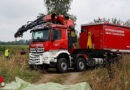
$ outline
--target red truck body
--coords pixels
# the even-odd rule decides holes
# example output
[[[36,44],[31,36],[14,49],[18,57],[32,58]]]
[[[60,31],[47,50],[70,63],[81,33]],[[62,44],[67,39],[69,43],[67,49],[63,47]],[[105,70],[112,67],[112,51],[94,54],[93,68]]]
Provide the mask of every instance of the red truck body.
[[[45,42],[33,42],[30,44],[30,48],[44,48],[44,51],[57,50],[61,49],[59,48],[63,49],[67,49],[68,47],[68,37],[66,37],[67,33],[67,30],[66,29],[68,28],[63,25],[58,25],[52,24],[54,25],[51,24],[49,25],[59,31],[61,31],[61,39],[59,40],[52,41],[52,34],[54,30],[52,30],[50,31],[49,40]],[[43,26],[44,28],[44,25]]]
[[[119,52],[122,53],[122,52],[126,53],[130,53],[130,27],[126,26],[117,25],[108,23],[103,23],[99,24],[95,24],[87,25],[83,25],[81,26],[81,30],[87,31],[85,32],[84,32],[80,33],[80,40],[79,44],[81,49],[86,49],[87,45],[87,34],[86,32],[91,32],[92,36],[92,40],[93,46],[94,49],[109,50],[111,50],[115,52]]]

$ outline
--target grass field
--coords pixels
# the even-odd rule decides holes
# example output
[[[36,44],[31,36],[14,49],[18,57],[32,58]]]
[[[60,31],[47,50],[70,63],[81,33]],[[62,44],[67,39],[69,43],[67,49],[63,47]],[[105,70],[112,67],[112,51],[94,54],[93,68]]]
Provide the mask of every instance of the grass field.
[[[25,45],[0,45],[0,55],[4,54],[5,49],[7,49],[8,48],[11,55],[15,55],[19,52],[21,52],[19,51],[23,48],[25,51],[29,52],[28,51],[29,46]]]
[[[59,83],[64,84],[64,82],[68,81],[66,80],[70,81],[70,84],[74,83],[72,84],[83,82],[88,82],[90,85],[92,89],[93,90],[130,90],[130,57],[128,54],[126,54],[122,56],[124,57],[118,62],[113,64],[112,63],[110,67],[106,66],[108,67],[100,67],[102,66],[95,68],[88,68],[86,71],[82,72],[75,73],[71,72],[70,74],[64,74],[60,76],[54,80],[52,81]],[[78,74],[79,75],[75,77],[77,78],[71,79],[76,75]],[[70,75],[72,76],[69,76]],[[69,77],[71,78],[68,78]]]
[[[111,65],[111,67],[100,68],[100,67],[96,69],[92,70],[87,70],[86,72],[82,72],[81,75],[80,81],[78,82],[86,81],[84,82],[89,82],[93,90],[130,90],[130,56],[128,55],[123,55],[123,58],[119,61],[121,62],[116,63]]]
[[[28,63],[28,46],[20,45],[19,46],[15,45],[0,45],[0,52],[1,50],[0,55],[0,76],[2,76],[4,78],[5,82],[9,82],[14,80],[16,78],[14,77],[19,77],[25,80],[30,82],[34,82],[40,79],[40,77],[41,73],[38,71],[34,72],[30,71]],[[7,47],[9,50],[9,59],[5,58],[4,55],[4,51]],[[20,52],[23,47],[26,52],[26,55],[20,55]]]
[[[87,69],[86,71],[78,73],[79,75],[76,81],[76,83],[83,82],[87,82],[91,85],[92,89],[93,90],[130,90],[130,56],[129,54],[125,54],[121,60],[117,63],[111,65],[111,67],[99,67],[95,69]],[[36,71],[34,72],[30,71],[28,63],[28,46],[12,46],[8,45],[2,46],[0,44],[0,76],[3,76],[6,83],[7,82],[14,81],[15,77],[19,77],[24,80],[27,81],[31,82],[35,82],[39,80],[44,73],[40,71]],[[63,84],[65,80],[66,82],[68,77],[69,77],[70,73],[66,73],[64,74],[60,74],[56,75],[58,76],[56,79],[55,75],[51,78],[55,78],[50,82],[55,82]],[[4,57],[4,51],[7,47],[8,48],[10,52],[10,58],[8,59]],[[27,55],[20,55],[20,52],[23,47],[27,53],[25,54]]]

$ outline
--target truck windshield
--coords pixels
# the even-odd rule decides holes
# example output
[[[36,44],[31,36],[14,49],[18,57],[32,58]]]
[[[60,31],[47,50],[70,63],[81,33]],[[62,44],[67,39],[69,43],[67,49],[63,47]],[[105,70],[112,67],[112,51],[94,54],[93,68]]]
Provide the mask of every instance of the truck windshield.
[[[42,41],[40,42],[48,41],[50,38],[50,30],[36,30],[38,31],[34,31],[32,37],[32,41],[35,42],[39,42]]]

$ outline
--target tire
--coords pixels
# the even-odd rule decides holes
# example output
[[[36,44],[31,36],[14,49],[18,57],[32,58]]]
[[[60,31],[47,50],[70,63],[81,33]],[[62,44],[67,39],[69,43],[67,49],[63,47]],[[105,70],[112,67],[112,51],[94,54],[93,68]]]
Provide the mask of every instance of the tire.
[[[76,61],[75,68],[77,72],[80,72],[86,70],[86,66],[85,59],[81,57],[79,57]]]
[[[67,72],[68,68],[68,62],[66,58],[59,58],[57,64],[57,71],[61,73]]]

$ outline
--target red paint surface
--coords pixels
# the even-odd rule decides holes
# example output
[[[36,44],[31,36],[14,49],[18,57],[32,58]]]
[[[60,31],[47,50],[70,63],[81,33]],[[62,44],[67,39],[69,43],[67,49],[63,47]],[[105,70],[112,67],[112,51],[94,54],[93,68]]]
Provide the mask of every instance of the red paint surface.
[[[45,42],[40,42],[32,43],[30,44],[30,48],[44,48],[44,51],[55,50],[64,49],[68,49],[68,30],[71,30],[70,26],[73,26],[74,28],[74,24],[72,20],[68,18],[69,19],[66,18],[62,15],[56,16],[56,14],[52,14],[45,16],[43,19],[44,22],[49,22],[50,21],[55,22],[59,22],[63,24],[64,25],[58,24],[48,24],[53,28],[51,31],[50,36],[50,40],[49,40]],[[61,31],[62,33],[61,38],[62,39],[53,41],[51,40],[52,34],[53,29],[62,30]],[[46,27],[46,25],[43,25],[43,27]]]
[[[4,82],[3,81],[3,78],[1,76],[0,78],[0,83]]]
[[[122,50],[130,50],[130,27],[126,26],[117,25],[113,24],[104,23],[104,24],[87,25],[82,26],[81,29],[83,29],[87,31],[87,32],[91,32],[92,34],[92,42],[95,50],[96,49],[116,49],[117,51]],[[84,48],[85,47],[87,42],[86,37],[85,35],[84,37],[82,32],[80,35],[80,42],[82,42],[82,44],[80,43],[79,42],[80,48]]]
[[[81,32],[83,33],[80,33],[79,43],[80,49],[86,49],[87,45],[87,42],[88,36],[86,32]]]
[[[50,34],[50,40],[45,42],[38,42],[32,43],[30,44],[30,48],[44,48],[44,51],[55,50],[64,49],[68,49],[68,37],[67,30],[63,29],[58,29],[57,27],[57,30],[61,30],[61,39],[59,40],[52,41],[51,39],[51,35],[53,34]],[[52,33],[52,31],[50,32]]]

